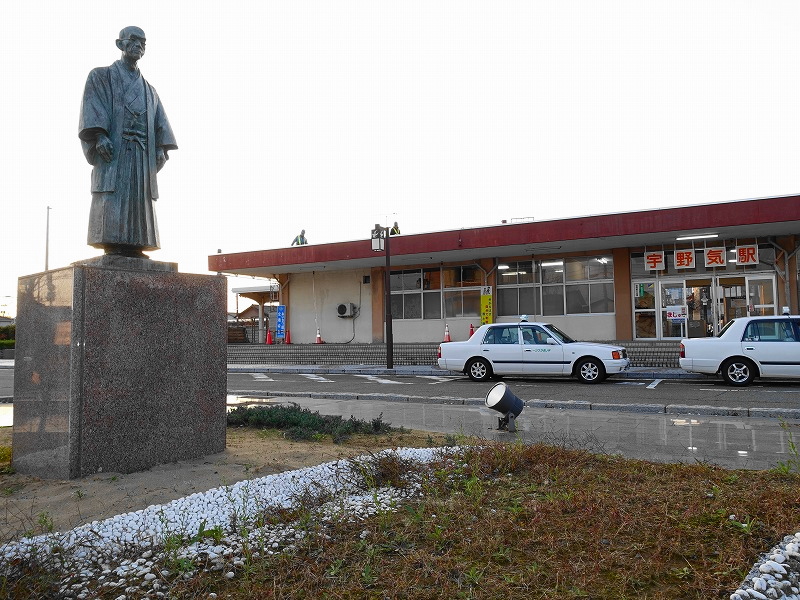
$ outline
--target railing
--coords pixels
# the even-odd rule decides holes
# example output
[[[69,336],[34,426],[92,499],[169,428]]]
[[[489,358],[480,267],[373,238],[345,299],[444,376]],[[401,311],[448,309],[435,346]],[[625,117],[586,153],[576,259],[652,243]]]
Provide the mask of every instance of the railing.
[[[377,365],[385,364],[386,348],[384,344],[291,344],[269,345],[268,344],[229,344],[228,349],[228,362],[234,364],[302,364],[335,365],[354,364]],[[643,340],[613,341],[605,342],[625,346],[633,367],[648,367],[679,368],[679,341]],[[399,343],[393,346],[393,362],[398,365],[436,365],[438,343],[421,343],[417,344]]]

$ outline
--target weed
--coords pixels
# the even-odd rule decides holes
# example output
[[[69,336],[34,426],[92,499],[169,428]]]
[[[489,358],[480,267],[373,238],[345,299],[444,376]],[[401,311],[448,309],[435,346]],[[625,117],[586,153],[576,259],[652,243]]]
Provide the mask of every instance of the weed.
[[[480,502],[480,501],[484,494],[483,491],[483,483],[476,475],[464,480],[463,486],[465,494],[476,502]]]
[[[345,563],[344,559],[337,559],[331,563],[326,572],[327,576],[334,578],[339,576],[343,571]]]
[[[780,426],[787,435],[787,439],[788,453],[790,456],[787,461],[779,461],[773,470],[778,473],[783,475],[800,474],[800,452],[793,438],[793,434],[790,430],[788,425],[785,420],[780,418]]]
[[[219,544],[224,534],[222,527],[220,525],[207,529],[205,520],[201,522],[198,532],[190,540],[191,543],[202,541],[205,539],[212,539],[217,544]]]
[[[374,570],[370,563],[366,563],[363,567],[361,571],[361,578],[362,584],[366,587],[372,587],[377,580],[377,575]]]
[[[477,586],[483,575],[484,570],[473,566],[470,569],[463,573],[464,580],[468,585],[473,586]]]
[[[54,530],[54,522],[52,516],[46,510],[38,514],[37,523],[41,531],[45,533],[52,533]]]
[[[7,497],[12,495],[18,491],[24,488],[24,484],[18,483],[13,485],[2,488],[2,495]]]
[[[675,568],[671,570],[672,575],[682,580],[687,580],[693,578],[693,572],[691,568],[687,566],[680,568]]]
[[[747,535],[752,534],[754,527],[759,523],[755,519],[751,517],[747,517],[744,521],[738,521],[732,514],[729,520],[730,525],[736,529]]]

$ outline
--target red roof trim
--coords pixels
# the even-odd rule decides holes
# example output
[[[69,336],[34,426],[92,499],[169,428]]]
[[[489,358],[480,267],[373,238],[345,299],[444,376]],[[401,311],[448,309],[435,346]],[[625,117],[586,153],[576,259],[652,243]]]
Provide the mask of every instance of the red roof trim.
[[[505,225],[500,225],[393,237],[391,243],[393,255],[432,253],[457,249],[473,249],[499,247],[523,244],[536,244],[652,233],[694,231],[719,227],[741,226],[800,220],[800,195],[782,197],[630,212]],[[209,270],[218,272],[272,266],[311,264],[369,258],[374,256],[369,239],[355,241],[303,246],[229,254],[216,254],[208,257]]]

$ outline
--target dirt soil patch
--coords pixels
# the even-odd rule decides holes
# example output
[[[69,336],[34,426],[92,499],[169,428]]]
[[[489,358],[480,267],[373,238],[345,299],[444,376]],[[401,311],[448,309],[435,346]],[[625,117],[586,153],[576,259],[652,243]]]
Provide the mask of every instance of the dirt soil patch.
[[[146,471],[129,474],[104,473],[73,480],[45,480],[22,474],[0,474],[0,543],[32,532],[41,533],[41,523],[52,519],[54,531],[64,531],[88,522],[142,509],[155,504],[162,504],[181,497],[244,480],[395,447],[425,447],[442,445],[443,435],[413,430],[385,435],[354,436],[341,445],[331,441],[309,442],[287,440],[280,432],[228,427],[226,451],[198,459],[156,466]],[[12,427],[0,428],[0,448],[11,446]]]

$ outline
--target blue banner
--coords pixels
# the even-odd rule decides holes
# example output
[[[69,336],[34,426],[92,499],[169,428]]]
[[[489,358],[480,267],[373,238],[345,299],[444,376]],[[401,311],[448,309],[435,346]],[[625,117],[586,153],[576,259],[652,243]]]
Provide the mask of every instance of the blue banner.
[[[285,305],[280,305],[277,307],[276,322],[276,338],[285,338],[285,327],[286,309]]]

